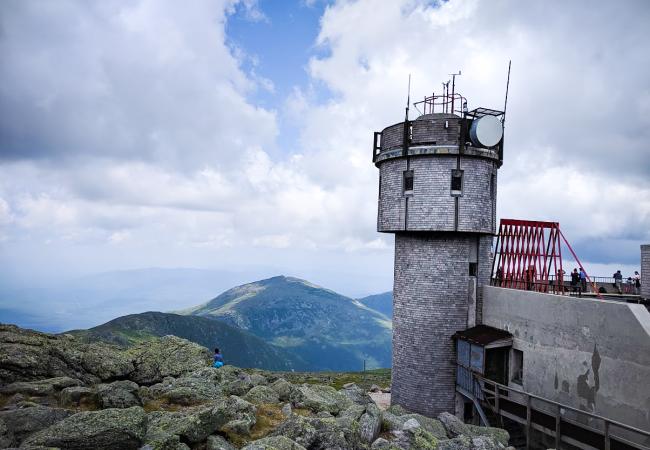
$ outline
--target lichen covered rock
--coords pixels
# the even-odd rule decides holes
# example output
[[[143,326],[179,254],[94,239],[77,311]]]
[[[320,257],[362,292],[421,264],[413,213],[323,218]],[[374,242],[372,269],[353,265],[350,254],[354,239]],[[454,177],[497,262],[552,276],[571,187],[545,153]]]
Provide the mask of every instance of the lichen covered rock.
[[[52,408],[38,405],[38,406],[16,409],[5,411],[0,411],[0,443],[0,448],[17,447],[28,435],[46,428],[60,421],[73,414],[71,411],[59,408]]]
[[[333,414],[337,414],[349,407],[353,402],[343,394],[337,391],[333,387],[320,385],[304,385],[298,388],[302,395],[302,399],[298,402],[298,406],[309,409],[314,412],[327,411]]]
[[[506,430],[492,427],[482,427],[463,423],[459,418],[449,413],[444,412],[437,417],[443,425],[449,438],[454,438],[458,436],[465,436],[471,438],[482,437],[486,437],[491,439],[504,447],[508,446],[509,434]]]
[[[146,416],[144,410],[139,406],[126,409],[107,409],[99,411],[81,412],[68,417],[43,430],[31,435],[23,442],[22,446],[45,447],[55,447],[69,449],[131,449],[139,447],[142,443],[146,432]]]
[[[253,442],[242,448],[242,450],[306,450],[305,448],[296,442],[284,436],[274,436],[260,439]]]
[[[381,422],[382,414],[378,407],[372,403],[367,405],[366,410],[359,420],[359,435],[361,440],[369,445],[376,440],[379,434],[381,427]]]
[[[62,389],[74,386],[79,386],[83,384],[80,380],[65,376],[26,382],[22,381],[14,382],[0,388],[0,393],[7,395],[19,393],[21,394],[33,396],[40,396],[53,395]]]
[[[210,353],[206,348],[175,336],[165,336],[159,339],[154,339],[140,344],[129,351],[133,358],[134,371],[130,374],[129,378],[139,384],[148,385],[158,383],[166,377],[178,377],[209,365]]]
[[[252,387],[248,392],[243,398],[248,401],[254,404],[275,403],[279,403],[280,399],[276,391],[271,388],[267,386],[261,385]]]
[[[111,408],[129,408],[133,406],[141,406],[142,404],[138,395],[139,386],[135,383],[127,380],[118,381],[108,384],[102,384],[97,387],[96,395],[98,403],[102,409]]]

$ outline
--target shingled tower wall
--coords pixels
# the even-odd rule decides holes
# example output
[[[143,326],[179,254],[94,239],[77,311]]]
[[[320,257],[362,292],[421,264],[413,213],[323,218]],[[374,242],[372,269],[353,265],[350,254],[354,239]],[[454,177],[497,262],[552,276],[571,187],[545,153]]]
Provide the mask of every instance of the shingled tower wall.
[[[496,227],[496,194],[497,170],[501,163],[498,150],[465,145],[462,117],[447,112],[421,115],[417,120],[388,127],[376,135],[373,159],[380,172],[379,190],[378,231],[395,234],[395,255],[393,305],[393,342],[392,403],[429,416],[434,416],[444,411],[455,413],[455,354],[452,335],[480,322],[481,301],[479,286],[489,282],[491,272],[491,246]],[[457,175],[462,171],[461,188],[452,190],[452,174]]]
[[[650,300],[650,244],[641,245],[641,297],[645,299]]]

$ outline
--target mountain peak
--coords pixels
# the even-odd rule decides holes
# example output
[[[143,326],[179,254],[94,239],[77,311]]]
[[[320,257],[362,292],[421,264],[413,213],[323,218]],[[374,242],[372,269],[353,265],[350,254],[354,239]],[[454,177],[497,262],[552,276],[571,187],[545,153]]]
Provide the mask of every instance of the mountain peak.
[[[387,317],[352,299],[299,278],[281,275],[234,287],[203,305],[185,312],[191,314],[219,320],[248,331],[270,343],[289,349],[315,367],[342,370],[362,367],[365,359],[375,366],[390,366],[391,323]]]

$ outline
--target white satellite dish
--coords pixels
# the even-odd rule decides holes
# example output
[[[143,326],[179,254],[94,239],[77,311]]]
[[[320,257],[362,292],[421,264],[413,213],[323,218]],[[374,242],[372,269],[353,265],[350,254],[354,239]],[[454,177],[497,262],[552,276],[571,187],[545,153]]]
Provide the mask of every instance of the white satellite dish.
[[[487,147],[493,147],[500,141],[503,135],[503,127],[501,122],[495,116],[487,115],[473,121],[470,130],[470,140],[476,145]]]

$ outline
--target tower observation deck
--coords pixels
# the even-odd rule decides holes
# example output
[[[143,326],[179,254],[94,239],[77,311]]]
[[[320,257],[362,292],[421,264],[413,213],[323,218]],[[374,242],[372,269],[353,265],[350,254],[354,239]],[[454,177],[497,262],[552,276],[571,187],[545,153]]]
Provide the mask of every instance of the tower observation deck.
[[[491,273],[491,247],[496,228],[497,171],[503,160],[503,130],[504,112],[485,108],[467,111],[467,100],[458,93],[429,96],[413,105],[422,113],[414,120],[408,120],[408,107],[405,121],[389,126],[374,134],[372,161],[380,170],[377,231],[395,234],[395,260],[394,277],[392,402],[430,417],[445,411],[454,413],[455,395],[454,333],[480,323],[481,311],[480,285],[489,284]]]

